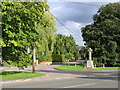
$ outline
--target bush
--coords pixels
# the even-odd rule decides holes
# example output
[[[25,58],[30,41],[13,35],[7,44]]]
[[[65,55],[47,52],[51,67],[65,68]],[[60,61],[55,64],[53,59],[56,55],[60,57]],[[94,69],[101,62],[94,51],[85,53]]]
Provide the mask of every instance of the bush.
[[[16,66],[16,63],[10,60],[6,61],[4,61],[3,64],[3,66]]]
[[[63,63],[67,62],[65,60],[65,55],[61,54],[60,55],[58,54],[52,54],[52,62]]]
[[[49,54],[46,56],[46,60],[51,62],[52,60],[52,56],[53,55]]]
[[[71,53],[66,53],[65,56],[65,58],[70,59],[71,59],[75,56]]]
[[[38,55],[37,57],[38,61],[52,61],[52,56],[50,55],[44,56],[46,55]]]
[[[42,55],[41,54],[38,58],[37,57],[38,61],[46,61],[46,57]]]

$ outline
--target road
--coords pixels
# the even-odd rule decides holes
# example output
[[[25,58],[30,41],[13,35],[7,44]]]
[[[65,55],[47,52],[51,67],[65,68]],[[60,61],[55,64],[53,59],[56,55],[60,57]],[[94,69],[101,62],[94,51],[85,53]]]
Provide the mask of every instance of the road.
[[[89,72],[79,71],[67,71],[55,70],[53,69],[54,65],[53,67],[49,66],[47,67],[49,68],[43,68],[45,69],[41,68],[42,69],[38,68],[37,67],[37,71],[39,71],[47,74],[47,76],[39,77],[32,79],[34,80],[30,80],[23,82],[7,83],[3,83],[2,86],[4,88],[118,88],[118,72],[116,71],[112,71],[104,72],[106,71],[97,72],[87,71]]]
[[[77,77],[75,78],[69,78],[63,79],[59,78],[55,80],[54,78],[54,80],[38,81],[32,81],[19,83],[3,84],[3,86],[1,87],[6,88],[118,88],[118,82],[114,80],[108,80],[100,79],[102,80],[97,79],[93,79],[83,78]]]

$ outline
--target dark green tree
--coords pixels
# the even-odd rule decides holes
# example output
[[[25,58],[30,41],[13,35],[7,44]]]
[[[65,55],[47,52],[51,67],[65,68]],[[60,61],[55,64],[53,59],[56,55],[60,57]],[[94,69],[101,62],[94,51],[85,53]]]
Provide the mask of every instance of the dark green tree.
[[[87,25],[86,26],[82,28],[82,34],[83,38],[86,43],[85,43],[87,46],[92,48],[93,50],[93,55],[94,61],[95,61],[99,64],[103,64],[103,63],[107,65],[107,66],[111,66],[116,65],[119,63],[120,55],[120,42],[119,44],[120,36],[120,8],[119,10],[120,6],[120,3],[110,3],[108,4],[103,6],[98,10],[97,15],[96,13],[93,17],[94,22],[93,24]]]
[[[83,60],[88,60],[88,47],[85,47],[83,46],[80,51],[81,52],[79,52],[82,59]]]
[[[68,36],[63,35],[59,34],[56,36],[56,41],[54,46],[54,50],[53,53],[56,54],[60,54],[73,53],[71,54],[76,55],[77,51],[76,44],[74,39],[72,35]]]

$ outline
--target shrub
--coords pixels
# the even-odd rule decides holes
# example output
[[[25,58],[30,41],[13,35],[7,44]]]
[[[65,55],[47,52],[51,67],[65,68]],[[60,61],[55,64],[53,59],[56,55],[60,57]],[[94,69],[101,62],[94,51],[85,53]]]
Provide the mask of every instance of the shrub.
[[[38,61],[52,61],[52,56],[50,55],[44,56],[46,55],[38,55],[37,57]]]
[[[71,53],[66,53],[65,56],[65,58],[70,59],[71,59],[75,56]]]
[[[37,61],[46,61],[46,57],[42,55],[41,55],[40,56],[39,55],[37,59],[39,60]]]
[[[52,62],[65,63],[66,61],[65,60],[65,56],[62,54],[52,54]]]
[[[51,62],[52,60],[52,56],[53,55],[49,54],[46,56],[46,60]]]
[[[16,63],[10,60],[6,61],[4,61],[3,64],[3,66],[16,66]]]

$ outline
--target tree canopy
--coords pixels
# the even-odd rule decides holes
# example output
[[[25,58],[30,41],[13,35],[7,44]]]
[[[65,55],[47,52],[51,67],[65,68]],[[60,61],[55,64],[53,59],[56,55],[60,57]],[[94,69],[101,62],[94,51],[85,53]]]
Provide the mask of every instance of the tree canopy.
[[[103,63],[107,65],[108,66],[118,65],[120,56],[120,42],[119,44],[120,36],[120,3],[110,3],[108,4],[103,6],[98,10],[97,15],[96,13],[93,17],[94,23],[93,23],[82,28],[82,35],[85,42],[86,46],[91,47],[93,50],[93,56],[94,62],[95,60],[98,64],[102,64]]]
[[[38,55],[36,56],[42,55],[42,52],[45,52],[44,56],[47,57],[49,56],[53,49],[53,45],[55,40],[55,34],[56,30],[55,25],[55,19],[46,11],[49,11],[49,7],[47,3],[48,2],[1,2],[2,10],[2,40],[3,60],[8,61],[6,60],[11,60],[14,62],[16,62],[16,65],[20,68],[24,68],[22,67],[26,66],[31,63],[32,60],[31,59],[32,51],[30,55],[27,51],[29,47],[32,50],[33,48],[37,48],[37,51]]]
[[[57,34],[56,39],[56,41],[54,45],[54,49],[53,53],[56,54],[60,54],[73,53],[71,54],[75,55],[77,54],[77,50],[75,41],[72,35],[68,36],[63,35],[59,34]]]

